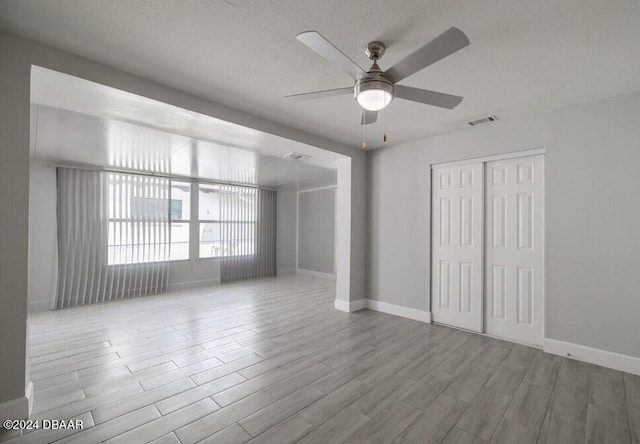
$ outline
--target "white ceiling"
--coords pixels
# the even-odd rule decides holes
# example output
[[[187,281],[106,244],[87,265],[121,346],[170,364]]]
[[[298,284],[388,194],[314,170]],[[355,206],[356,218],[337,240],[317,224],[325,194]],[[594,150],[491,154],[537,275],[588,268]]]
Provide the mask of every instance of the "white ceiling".
[[[144,171],[285,189],[304,189],[336,184],[336,161],[344,156],[304,144],[261,132],[61,73],[34,66],[31,78],[32,122],[31,155],[35,159],[47,162],[90,165]],[[284,155],[291,152],[306,154],[310,158],[300,161],[285,159]]]
[[[296,128],[359,147],[362,137],[359,106],[348,95],[306,102],[288,101],[284,95],[351,85],[349,77],[320,58],[294,38],[303,30],[318,30],[362,66],[368,67],[362,48],[367,42],[378,38],[389,46],[380,66],[385,69],[451,26],[459,27],[470,37],[471,46],[406,79],[403,84],[465,96],[464,102],[452,112],[396,99],[389,107],[384,118],[390,144],[464,127],[467,121],[493,113],[503,120],[518,115],[541,112],[572,104],[640,90],[640,2],[636,0],[553,0],[527,1],[505,0],[408,0],[402,1],[372,0],[210,1],[204,0],[151,2],[140,0],[112,0],[105,2],[78,0],[3,0],[0,4],[0,26],[5,29],[212,100]],[[368,128],[368,146],[381,146],[382,122]]]

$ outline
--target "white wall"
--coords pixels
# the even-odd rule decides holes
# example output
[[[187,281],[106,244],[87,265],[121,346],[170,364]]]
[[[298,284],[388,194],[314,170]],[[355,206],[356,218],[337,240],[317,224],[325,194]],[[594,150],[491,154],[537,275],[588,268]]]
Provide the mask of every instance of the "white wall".
[[[640,237],[636,234],[640,213],[640,173],[640,92],[575,106],[557,112],[466,129],[369,153],[368,163],[369,185],[368,298],[422,310],[429,310],[430,286],[430,164],[542,147],[546,148],[546,337],[633,356],[640,357],[640,342],[637,335],[640,279]]]
[[[296,244],[297,206],[297,192],[292,190],[280,190],[277,195],[277,222],[276,226],[277,230],[276,234],[277,274],[280,275],[296,272]]]
[[[297,269],[322,273],[326,275],[334,275],[335,215],[336,200],[335,202],[336,187],[303,191],[298,192],[298,256]]]
[[[57,192],[56,169],[48,166],[44,163],[32,161],[30,166],[29,185],[29,244],[28,293],[29,311],[50,309],[51,302],[55,296],[57,283]]]

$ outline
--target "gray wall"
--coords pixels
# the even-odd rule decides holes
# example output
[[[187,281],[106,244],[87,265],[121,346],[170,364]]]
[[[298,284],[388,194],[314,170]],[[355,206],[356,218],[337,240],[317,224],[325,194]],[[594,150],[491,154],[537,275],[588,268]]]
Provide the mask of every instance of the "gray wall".
[[[298,192],[298,269],[319,272],[334,275],[335,218],[335,188]]]
[[[0,32],[0,88],[2,88],[0,95],[0,206],[2,213],[0,220],[0,303],[2,307],[0,311],[0,374],[3,378],[0,382],[0,403],[24,397],[28,380],[28,367],[26,361],[27,325],[28,233],[29,185],[30,65],[21,48],[16,47],[15,42]]]
[[[278,192],[277,201],[277,227],[276,238],[277,274],[295,273],[296,265],[296,258],[297,200],[297,192],[292,190],[283,190]]]
[[[640,357],[640,336],[638,332],[640,309],[640,236],[637,231],[640,223],[640,92],[567,109],[554,116],[555,123],[546,164],[547,233],[546,252],[547,295],[546,316],[548,337]]]
[[[640,213],[640,175],[638,171],[640,164],[640,92],[571,107],[549,114],[498,122],[487,126],[466,129],[369,153],[369,193],[368,294],[372,299],[422,310],[429,309],[430,283],[430,164],[542,147],[546,148],[546,314],[545,337],[640,357],[640,342],[637,335],[640,279],[640,237],[636,234]]]
[[[0,92],[0,206],[4,209],[0,233],[0,281],[2,285],[0,319],[0,372],[2,379],[0,386],[0,403],[24,397],[29,368],[26,362],[27,330],[29,169],[30,69],[33,64],[62,72],[228,121],[336,152],[348,156],[351,164],[349,203],[351,207],[351,218],[349,292],[342,296],[353,301],[364,297],[365,275],[365,237],[364,233],[366,196],[366,155],[359,150],[225,106],[214,103],[201,98],[57,49],[0,31]]]

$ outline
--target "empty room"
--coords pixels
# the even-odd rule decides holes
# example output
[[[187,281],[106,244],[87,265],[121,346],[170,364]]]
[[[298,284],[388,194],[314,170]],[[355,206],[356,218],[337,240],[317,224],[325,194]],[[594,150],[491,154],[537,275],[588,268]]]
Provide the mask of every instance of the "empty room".
[[[460,1],[190,1],[0,0],[0,200],[3,214],[0,247],[0,443],[204,443],[640,443],[640,238],[637,234],[640,207],[640,3],[633,0]]]

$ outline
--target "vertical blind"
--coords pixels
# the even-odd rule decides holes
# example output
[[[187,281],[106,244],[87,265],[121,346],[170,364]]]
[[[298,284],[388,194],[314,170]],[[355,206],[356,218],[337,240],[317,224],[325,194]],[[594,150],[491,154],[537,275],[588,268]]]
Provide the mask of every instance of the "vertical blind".
[[[172,241],[171,179],[150,176],[63,168],[58,168],[58,288],[54,308],[61,308],[163,292],[168,288]],[[204,222],[203,227],[214,225],[219,227],[219,239],[207,243],[203,236],[206,230],[202,230],[201,239],[191,239],[190,243],[201,241],[200,250],[214,248],[217,256],[221,256],[220,270],[222,282],[271,276],[276,275],[276,191],[229,185],[215,185],[218,211],[215,224]]]
[[[106,249],[107,234],[106,213],[104,205],[106,201],[108,187],[99,172],[59,168],[57,172],[58,192],[58,265],[59,274],[57,295],[55,307],[60,308],[84,304],[103,299],[109,285],[106,273],[106,257],[102,254]]]
[[[58,168],[58,222],[59,268],[58,290],[55,307],[60,308],[156,293],[166,290],[168,281],[169,249],[169,180],[163,178],[63,168]]]
[[[169,220],[170,184],[169,179],[146,176],[112,173],[107,173],[109,189],[108,213],[109,217],[108,244],[108,264],[115,290],[109,292],[117,298],[145,295],[165,291],[168,283],[170,244],[170,224]]]
[[[225,185],[221,189],[221,203],[220,207],[221,221],[221,240],[226,253],[222,258],[220,268],[221,282],[225,282],[271,276],[276,275],[276,192],[271,190],[249,188]]]

